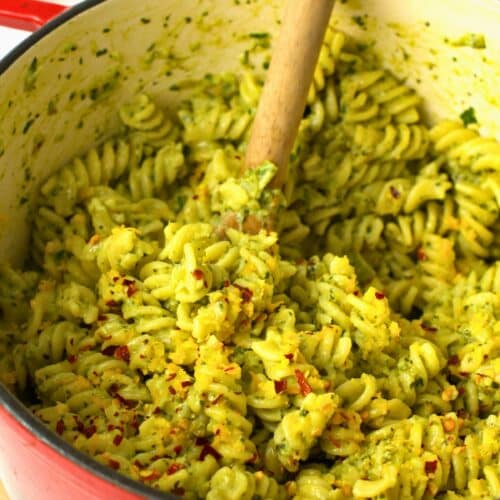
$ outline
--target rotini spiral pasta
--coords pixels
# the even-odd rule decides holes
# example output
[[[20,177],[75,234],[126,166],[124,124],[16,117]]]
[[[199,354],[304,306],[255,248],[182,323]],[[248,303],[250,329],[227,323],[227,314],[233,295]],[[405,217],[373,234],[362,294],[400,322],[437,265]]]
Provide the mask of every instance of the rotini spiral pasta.
[[[255,49],[242,58],[243,74],[208,75],[192,85],[192,95],[172,110],[161,109],[149,95],[139,94],[119,109],[120,133],[54,172],[42,185],[38,205],[33,209],[32,260],[23,271],[0,266],[0,381],[27,403],[41,420],[64,439],[102,463],[144,484],[185,498],[232,499],[468,499],[500,497],[500,330],[499,143],[479,135],[475,127],[448,120],[430,129],[422,122],[417,94],[379,65],[368,49],[329,26],[290,161],[290,175],[282,192],[269,187],[277,168],[269,162],[241,173],[247,138],[263,84],[253,62],[269,62],[268,34],[253,34]]]

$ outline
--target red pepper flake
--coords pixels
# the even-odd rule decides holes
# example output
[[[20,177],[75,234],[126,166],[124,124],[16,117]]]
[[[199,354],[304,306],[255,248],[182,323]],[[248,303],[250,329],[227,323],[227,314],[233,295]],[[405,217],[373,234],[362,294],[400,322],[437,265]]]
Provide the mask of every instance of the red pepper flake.
[[[231,365],[227,367],[222,370],[227,373],[228,372],[230,372],[234,370],[235,369],[234,365]]]
[[[230,286],[230,282],[227,278],[224,282],[224,287],[226,287],[226,288]]]
[[[125,346],[119,346],[116,350],[114,354],[115,358],[120,359],[128,363],[130,360],[130,353],[128,348],[125,344]]]
[[[115,284],[120,278],[119,276],[114,276],[112,279]]]
[[[167,472],[168,475],[172,475],[180,470],[184,468],[184,465],[179,463],[173,463],[168,467]]]
[[[218,403],[222,398],[222,394],[219,394],[212,402],[211,400],[212,405],[214,405]]]
[[[120,463],[117,461],[112,459],[108,459],[108,463],[109,467],[110,467],[115,470],[119,470],[120,468]]]
[[[176,487],[170,491],[175,495],[180,496],[184,496],[185,492],[185,489],[181,487]]]
[[[106,306],[111,307],[109,308],[114,308],[118,306],[119,304],[114,300],[112,299],[105,302]]]
[[[192,386],[195,383],[191,381],[182,381],[181,383],[181,387],[185,388],[186,387]]]
[[[178,374],[174,373],[172,373],[170,374],[166,377],[167,382],[168,381],[169,381],[173,380],[176,376]]]
[[[394,199],[399,199],[401,195],[401,194],[397,189],[397,188],[391,185],[389,188],[391,194]]]
[[[354,290],[353,294],[358,297],[362,294],[360,292],[359,290]]]
[[[302,395],[306,396],[308,394],[312,392],[312,388],[311,387],[308,383],[304,375],[300,370],[296,369],[295,371],[295,375],[298,383],[300,387]]]
[[[133,283],[127,286],[127,297],[131,297],[138,291],[137,286]]]
[[[193,277],[198,280],[202,280],[204,279],[204,275],[203,271],[199,269],[195,269],[192,273]]]
[[[294,359],[294,354],[292,353],[288,353],[284,355],[284,357],[291,361]]]
[[[464,395],[465,391],[466,390],[462,387],[459,387],[458,389],[458,393],[460,396]]]
[[[458,355],[452,355],[448,360],[448,365],[454,366],[458,365],[460,361]]]
[[[425,464],[425,471],[427,475],[434,473],[437,469],[438,462],[436,460],[432,461],[426,461]]]
[[[123,435],[122,434],[118,434],[114,437],[113,442],[113,443],[115,446],[119,446],[121,443],[123,439]]]
[[[332,444],[337,448],[340,448],[341,446],[341,441],[334,438],[331,438],[329,439]]]
[[[286,379],[282,379],[284,380],[274,381],[274,385],[275,391],[278,395],[279,394],[286,391],[287,389],[287,381]]]
[[[76,362],[77,360],[77,356],[73,354],[69,355],[67,359],[68,359],[68,361],[72,364]]]
[[[158,479],[160,477],[160,473],[159,472],[155,470],[151,470],[149,474],[147,475],[142,475],[141,473],[141,478],[147,481],[150,481]]]
[[[199,195],[197,194],[193,195],[192,198],[193,200],[197,200],[199,197]]]
[[[92,437],[97,431],[97,429],[95,425],[91,425],[84,429],[83,434],[88,438]]]
[[[101,351],[102,353],[103,354],[107,356],[114,356],[115,354],[116,349],[117,351],[118,346],[114,346],[110,345],[111,346],[108,346]]]
[[[135,429],[137,430],[138,429],[140,424],[138,418],[138,416],[134,414],[131,423],[130,421],[130,426]]]
[[[63,420],[61,419],[57,422],[56,426],[56,430],[57,434],[61,435],[64,433],[65,429],[65,425]]]
[[[198,446],[203,446],[207,444],[209,442],[207,438],[203,437],[196,437],[195,441],[195,445]]]
[[[170,386],[169,387],[168,389],[170,394],[172,395],[176,395],[176,391],[174,387]]]
[[[459,375],[463,377],[468,377],[469,373],[464,371],[460,372],[459,371]]]
[[[385,298],[385,294],[383,292],[377,291],[376,290],[375,295],[376,299],[381,300]]]
[[[120,403],[128,409],[132,409],[136,407],[138,403],[137,401],[131,400],[126,399],[123,397],[118,393],[117,392],[114,396]]]
[[[221,454],[210,445],[209,444],[205,444],[202,449],[200,453],[199,459],[200,461],[204,461],[204,460],[207,455],[211,455],[217,460],[221,458]]]
[[[155,415],[157,415],[161,413],[161,409],[160,407],[156,407],[152,413]]]
[[[176,445],[174,448],[174,453],[175,451],[176,455],[179,455],[182,451],[182,445]]]
[[[104,314],[99,314],[98,317],[98,321],[103,321],[107,320],[107,316]]]
[[[428,258],[423,248],[419,248],[417,251],[416,256],[419,261],[426,261]]]
[[[422,321],[421,325],[420,325],[422,329],[428,332],[435,333],[433,332],[437,332],[438,329],[437,328],[427,324],[423,322]]]
[[[252,299],[253,295],[253,292],[249,289],[245,287],[235,284],[233,285],[240,290],[243,302],[248,302]]]
[[[135,280],[126,278],[123,278],[122,282],[124,286],[128,286],[134,284],[135,284]]]

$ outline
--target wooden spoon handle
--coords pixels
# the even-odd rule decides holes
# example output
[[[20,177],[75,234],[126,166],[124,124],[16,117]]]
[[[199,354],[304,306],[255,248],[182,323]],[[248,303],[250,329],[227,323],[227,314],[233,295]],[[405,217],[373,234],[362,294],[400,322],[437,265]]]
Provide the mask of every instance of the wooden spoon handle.
[[[245,168],[253,168],[268,160],[277,165],[278,171],[273,181],[273,187],[279,188],[284,184],[287,174],[287,167],[289,158],[304,110],[315,67],[335,0],[288,0],[280,33],[272,54],[272,58],[253,125],[245,159]]]

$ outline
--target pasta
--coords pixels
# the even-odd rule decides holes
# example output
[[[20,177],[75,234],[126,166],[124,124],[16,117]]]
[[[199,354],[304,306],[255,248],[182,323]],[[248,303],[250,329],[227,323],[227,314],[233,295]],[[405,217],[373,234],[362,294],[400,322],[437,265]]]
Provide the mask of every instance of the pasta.
[[[242,159],[262,85],[246,56],[241,75],[207,75],[177,110],[161,110],[150,96],[141,93],[119,110],[122,127],[118,134],[56,171],[42,184],[33,223],[31,262],[23,270],[0,267],[0,381],[30,406],[37,417],[68,442],[100,462],[146,485],[186,498],[231,499],[453,499],[500,498],[500,237],[500,145],[493,139],[481,137],[474,126],[448,120],[429,129],[421,119],[417,94],[380,66],[369,53],[341,33],[328,28],[290,162],[290,174],[283,192],[269,188],[277,167],[268,162],[241,174]]]

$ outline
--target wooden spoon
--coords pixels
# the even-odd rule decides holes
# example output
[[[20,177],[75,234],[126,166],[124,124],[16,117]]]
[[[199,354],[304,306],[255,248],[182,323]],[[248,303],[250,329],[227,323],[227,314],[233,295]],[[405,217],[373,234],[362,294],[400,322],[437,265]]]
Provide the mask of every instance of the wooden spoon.
[[[314,71],[335,0],[288,0],[280,33],[276,45],[273,49],[272,58],[252,128],[245,159],[245,168],[253,168],[268,160],[274,163],[279,168],[272,182],[272,187],[281,188],[286,180],[289,158],[304,110]]]

